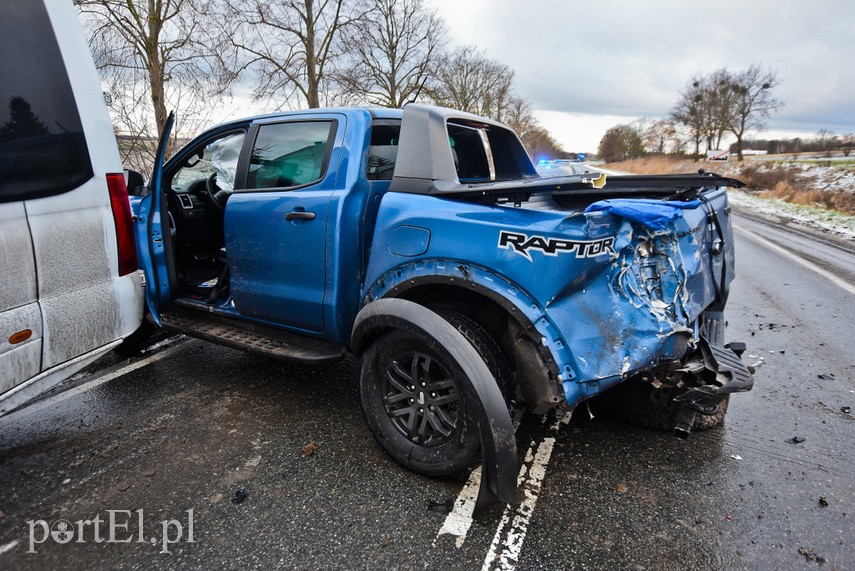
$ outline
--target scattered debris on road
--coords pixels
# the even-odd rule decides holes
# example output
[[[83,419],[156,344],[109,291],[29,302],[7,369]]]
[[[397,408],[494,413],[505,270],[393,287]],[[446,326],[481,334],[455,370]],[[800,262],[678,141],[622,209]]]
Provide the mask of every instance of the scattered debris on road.
[[[851,413],[851,407],[847,406],[843,406],[842,408],[841,406],[841,412],[847,414]]]
[[[735,460],[743,460],[743,459],[740,455],[734,454],[733,453],[730,457]]]
[[[811,561],[815,561],[820,564],[825,563],[825,558],[808,549],[804,547],[800,547],[798,550],[798,553],[805,557],[806,560]]]
[[[244,501],[248,495],[245,487],[241,486],[235,490],[234,494],[231,499],[232,503],[240,503]]]
[[[619,482],[616,487],[616,489],[617,493],[622,494],[623,494],[627,493],[629,488],[627,484],[623,482]]]
[[[821,507],[828,507],[829,504],[826,497],[824,496],[820,496],[818,502]]]
[[[787,440],[787,442],[793,444],[797,444],[801,443],[805,441],[805,437],[801,436],[795,436],[790,439]]]
[[[439,502],[432,500],[428,500],[427,510],[445,513],[450,513],[454,506],[454,498],[449,498],[445,500]]]
[[[817,375],[817,378],[821,380],[834,380],[835,378],[834,374],[832,373],[822,373]]]
[[[302,457],[306,458],[315,454],[317,450],[317,443],[313,440],[302,447]]]

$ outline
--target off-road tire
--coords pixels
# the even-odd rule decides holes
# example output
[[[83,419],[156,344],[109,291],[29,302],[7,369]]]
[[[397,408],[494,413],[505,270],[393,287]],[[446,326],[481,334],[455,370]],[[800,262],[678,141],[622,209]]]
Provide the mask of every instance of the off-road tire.
[[[650,428],[667,431],[673,430],[682,405],[672,401],[683,390],[677,389],[654,389],[650,384],[635,380],[628,380],[605,392],[596,399],[597,407],[607,415],[634,424]],[[712,415],[697,414],[693,426],[693,430],[705,430],[722,424],[727,411],[729,400],[729,396],[722,401],[716,414]]]
[[[484,327],[469,317],[451,310],[441,310],[437,312],[466,338],[482,358],[495,379],[506,402],[510,402],[514,397],[513,379],[510,367],[504,354],[497,342]]]
[[[381,447],[400,464],[418,473],[433,477],[456,475],[476,465],[480,446],[480,434],[476,412],[463,385],[468,382],[463,371],[447,351],[428,335],[394,330],[376,340],[364,354],[360,379],[360,396],[367,423]],[[422,380],[443,385],[452,380],[452,384],[437,392],[440,397],[456,396],[454,403],[444,405],[443,415],[453,422],[440,424],[449,434],[439,434],[433,425],[423,426],[421,418],[427,411],[415,417],[411,407],[426,409],[431,403],[419,385]],[[415,387],[411,392],[400,390],[400,386]],[[420,374],[428,361],[429,374]],[[398,369],[408,373],[410,377],[399,375]],[[423,365],[412,365],[416,359]],[[435,422],[439,413],[432,417]],[[418,406],[424,400],[424,406]]]
[[[462,370],[447,351],[426,334],[393,330],[375,341],[364,355],[360,381],[361,402],[369,427],[382,448],[398,462],[416,472],[433,477],[456,476],[466,473],[479,463],[480,455],[480,434],[476,411],[464,384],[469,382]],[[431,374],[425,380],[429,383],[446,374],[455,382],[454,392],[458,399],[455,410],[444,412],[455,420],[455,426],[449,437],[432,433],[424,444],[417,441],[425,435],[418,434],[419,424],[414,430],[407,426],[411,414],[403,410],[411,408],[400,396],[406,394],[418,401],[410,406],[417,406],[424,398],[426,406],[430,404],[430,390],[421,395],[418,388],[410,393],[400,390],[401,380],[414,379],[410,386],[418,385],[414,367],[400,374],[399,369],[411,367],[414,357],[424,363],[427,358],[435,360]],[[481,357],[494,377],[507,384],[511,378],[508,364],[495,340],[475,321],[456,312],[442,311],[441,316],[458,330]],[[398,383],[394,385],[389,379],[390,372]]]

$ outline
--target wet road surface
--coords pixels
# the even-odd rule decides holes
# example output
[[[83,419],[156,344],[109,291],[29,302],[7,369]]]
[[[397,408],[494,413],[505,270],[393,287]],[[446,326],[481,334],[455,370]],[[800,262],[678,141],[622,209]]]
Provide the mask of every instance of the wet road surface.
[[[525,513],[494,511],[467,526],[465,537],[439,533],[448,518],[446,506],[465,492],[464,479],[434,480],[410,473],[389,459],[372,438],[362,418],[357,393],[358,364],[353,359],[317,370],[291,366],[191,339],[150,353],[136,369],[112,378],[103,375],[128,368],[124,361],[94,375],[80,390],[67,392],[0,420],[0,569],[97,568],[481,569],[486,568],[551,569],[769,569],[855,569],[855,418],[841,408],[855,406],[855,295],[766,243],[772,241],[788,251],[818,248],[811,262],[851,284],[852,254],[823,246],[809,236],[789,240],[766,226],[741,217],[737,222],[738,274],[728,310],[728,339],[747,341],[746,361],[758,367],[754,391],[734,396],[724,425],[681,441],[666,433],[636,428],[579,407],[567,424],[523,416],[517,435],[521,456],[530,450],[535,460],[526,463],[536,486],[536,503]],[[94,542],[94,524],[84,524],[80,534],[76,522],[100,516],[102,539],[106,539],[110,509],[118,523],[116,539],[131,538],[130,543]],[[69,544],[55,541],[37,521],[67,520],[75,532]],[[239,487],[247,493],[241,504],[230,501]],[[163,546],[164,530],[176,543]],[[193,543],[188,542],[190,516],[192,510]],[[30,554],[30,520],[36,541]]]

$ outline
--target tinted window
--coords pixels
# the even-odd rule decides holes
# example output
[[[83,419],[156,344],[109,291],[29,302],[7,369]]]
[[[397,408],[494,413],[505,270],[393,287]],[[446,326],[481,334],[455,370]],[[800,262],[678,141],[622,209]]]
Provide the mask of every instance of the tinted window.
[[[93,174],[82,126],[61,54],[43,3],[0,0],[2,15],[0,21],[0,94],[0,201],[22,200],[62,193],[77,187],[91,178]]]
[[[262,125],[259,129],[250,158],[246,189],[257,189],[280,188],[303,186],[320,180],[324,173],[335,130],[335,121],[312,121],[310,122],[294,122],[266,125]]]
[[[370,143],[368,151],[366,170],[366,175],[369,180],[392,180],[398,149],[398,143],[400,136],[400,122],[393,124],[383,124],[375,123],[372,127]]]

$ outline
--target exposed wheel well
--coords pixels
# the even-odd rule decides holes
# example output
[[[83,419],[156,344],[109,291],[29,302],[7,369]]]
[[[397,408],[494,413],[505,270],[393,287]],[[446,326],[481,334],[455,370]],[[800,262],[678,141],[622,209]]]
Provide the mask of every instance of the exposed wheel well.
[[[496,340],[512,371],[518,394],[529,409],[538,414],[564,403],[563,388],[556,375],[554,362],[548,352],[542,352],[539,334],[531,323],[514,315],[498,302],[483,294],[466,288],[444,284],[423,284],[401,291],[396,297],[409,300],[436,311],[452,310],[468,317],[478,323]]]

